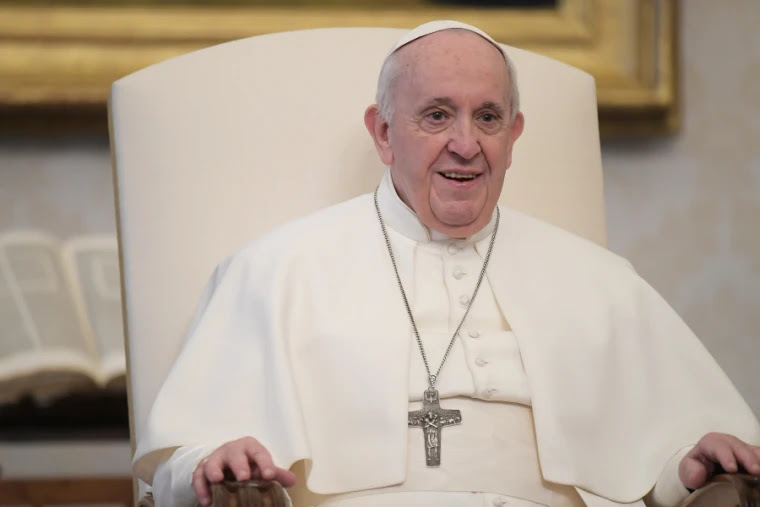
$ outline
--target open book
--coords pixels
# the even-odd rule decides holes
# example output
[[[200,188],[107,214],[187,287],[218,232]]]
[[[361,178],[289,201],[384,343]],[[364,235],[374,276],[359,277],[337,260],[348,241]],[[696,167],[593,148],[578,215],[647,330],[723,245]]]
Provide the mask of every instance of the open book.
[[[42,401],[65,394],[97,388],[125,389],[125,363],[117,241],[114,236],[81,236],[62,241],[41,232],[25,231],[11,231],[0,234],[0,403],[12,402],[29,393]]]

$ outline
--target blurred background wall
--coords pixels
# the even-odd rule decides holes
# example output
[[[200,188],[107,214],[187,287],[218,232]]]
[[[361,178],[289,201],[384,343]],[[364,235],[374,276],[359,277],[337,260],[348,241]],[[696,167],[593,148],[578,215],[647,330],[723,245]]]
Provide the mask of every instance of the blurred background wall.
[[[681,69],[683,96],[683,127],[680,134],[669,138],[604,142],[603,152],[610,249],[630,259],[640,272],[675,307],[723,367],[756,412],[760,414],[760,174],[760,24],[760,3],[756,0],[691,0],[681,3]],[[0,138],[0,230],[31,227],[49,230],[62,237],[88,232],[116,232],[108,139],[97,137],[18,138],[4,134]],[[0,456],[5,456],[6,472],[27,474],[48,469],[55,460],[38,459],[40,454],[57,452],[55,446],[37,446],[34,454],[14,444],[0,442]],[[128,470],[128,446],[117,442],[103,455],[113,473]],[[84,453],[82,459],[95,464],[92,454]]]
[[[732,0],[725,2],[693,0],[681,2],[681,76],[683,120],[682,133],[671,139],[603,143],[606,205],[610,248],[631,260],[638,270],[677,310],[723,367],[756,412],[760,413],[760,260],[760,30],[760,2],[753,0]]]

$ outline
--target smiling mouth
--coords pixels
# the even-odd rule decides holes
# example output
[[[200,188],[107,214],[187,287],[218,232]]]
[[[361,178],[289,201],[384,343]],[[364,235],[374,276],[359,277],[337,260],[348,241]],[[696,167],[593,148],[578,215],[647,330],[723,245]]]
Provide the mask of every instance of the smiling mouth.
[[[464,182],[473,180],[481,175],[478,174],[468,174],[453,172],[441,172],[440,175],[449,180],[453,181],[457,181]]]

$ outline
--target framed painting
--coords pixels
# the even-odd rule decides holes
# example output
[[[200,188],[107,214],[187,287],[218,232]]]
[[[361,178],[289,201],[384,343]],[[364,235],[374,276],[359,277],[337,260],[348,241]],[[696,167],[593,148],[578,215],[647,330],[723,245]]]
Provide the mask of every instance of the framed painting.
[[[432,19],[457,19],[480,27],[502,42],[550,56],[588,71],[596,77],[602,134],[606,137],[668,134],[677,131],[679,123],[677,55],[678,21],[677,0],[241,0],[0,0],[0,129],[5,132],[106,131],[106,105],[109,83],[144,66],[196,49],[231,40],[278,31],[331,26],[366,26],[411,27]]]

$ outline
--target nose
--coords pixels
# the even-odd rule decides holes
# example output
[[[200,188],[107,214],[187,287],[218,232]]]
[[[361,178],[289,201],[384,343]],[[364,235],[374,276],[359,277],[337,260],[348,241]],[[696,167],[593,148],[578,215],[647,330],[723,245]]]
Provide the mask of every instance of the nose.
[[[458,119],[451,130],[451,135],[447,147],[449,151],[466,160],[470,160],[481,152],[481,147],[479,143],[478,130],[471,120],[467,119]]]

